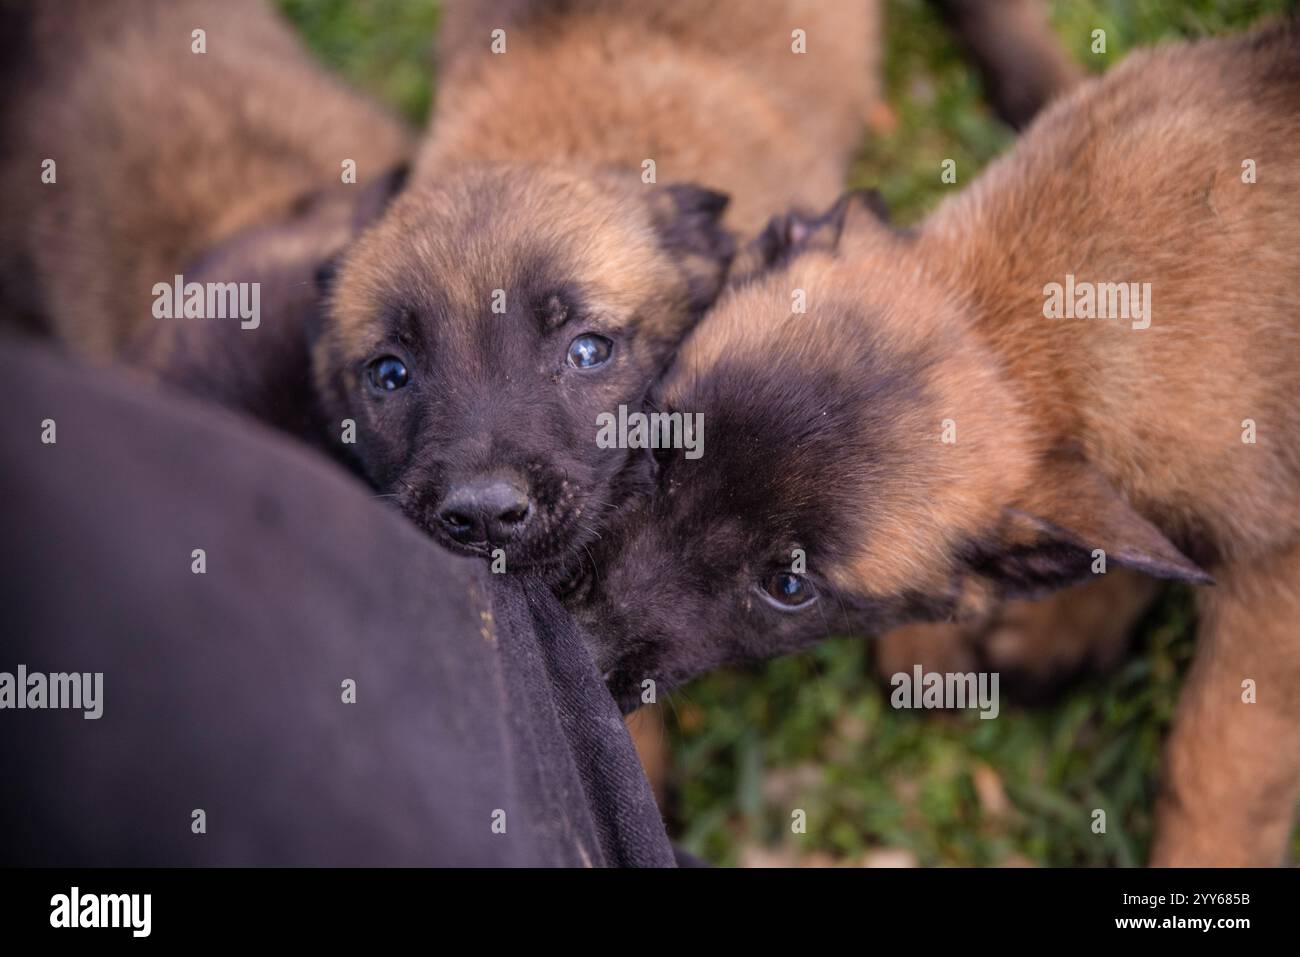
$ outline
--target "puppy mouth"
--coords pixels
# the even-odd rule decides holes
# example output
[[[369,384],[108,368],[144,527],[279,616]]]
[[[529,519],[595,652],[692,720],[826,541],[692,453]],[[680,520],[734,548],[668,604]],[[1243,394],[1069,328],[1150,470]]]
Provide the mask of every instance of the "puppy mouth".
[[[531,541],[526,537],[509,537],[500,539],[486,538],[468,541],[456,538],[437,523],[425,524],[425,531],[442,547],[455,554],[486,559],[494,558],[498,550],[504,551],[511,565],[522,565],[527,557],[530,568],[536,560],[533,556],[534,550],[539,550],[541,555],[545,555],[548,547]]]
[[[440,546],[455,554],[483,558],[491,558],[492,546],[488,541],[476,542],[461,542],[445,532],[440,528],[435,526],[426,530]]]

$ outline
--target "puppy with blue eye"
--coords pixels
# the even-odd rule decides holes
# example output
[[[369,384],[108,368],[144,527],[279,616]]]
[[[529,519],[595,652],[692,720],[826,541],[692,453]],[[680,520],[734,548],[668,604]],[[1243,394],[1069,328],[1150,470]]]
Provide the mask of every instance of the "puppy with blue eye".
[[[416,523],[453,551],[504,558],[507,572],[548,566],[595,540],[610,511],[622,500],[628,451],[597,444],[598,415],[640,405],[681,338],[719,293],[734,251],[733,232],[756,230],[774,208],[834,200],[875,97],[876,10],[872,3],[827,5],[811,0],[608,0],[574,3],[501,1],[449,4],[441,26],[439,104],[406,192],[328,277],[331,307],[314,346],[314,378],[337,437],[352,419],[357,441],[337,446]],[[791,51],[792,25],[816,38],[804,56]]]
[[[689,336],[653,399],[661,409],[704,416],[709,440],[701,459],[661,451],[638,508],[628,510],[561,590],[590,636],[598,665],[624,707],[633,707],[647,678],[660,693],[713,666],[774,656],[836,634],[877,634],[908,621],[975,616],[1003,597],[1031,597],[1117,568],[1201,586],[1199,647],[1171,735],[1153,859],[1157,864],[1272,864],[1283,859],[1300,785],[1300,503],[1300,423],[1293,411],[1300,384],[1300,165],[1300,24],[1290,22],[1240,37],[1169,46],[1136,56],[1047,110],[1010,153],[913,231],[894,231],[854,196],[820,219],[784,216],[748,250],[739,281]]]

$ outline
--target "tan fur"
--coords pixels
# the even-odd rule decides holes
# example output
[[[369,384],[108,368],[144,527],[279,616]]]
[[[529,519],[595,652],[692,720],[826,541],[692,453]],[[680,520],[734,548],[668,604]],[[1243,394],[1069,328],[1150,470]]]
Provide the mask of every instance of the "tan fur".
[[[170,281],[197,253],[251,224],[287,213],[299,198],[325,185],[354,190],[408,156],[411,142],[404,126],[349,90],[310,60],[293,32],[260,0],[56,0],[22,5],[33,31],[30,59],[15,76],[5,120],[6,154],[0,174],[7,205],[0,245],[6,310],[53,326],[53,332],[75,350],[103,359],[117,352],[135,329],[152,322],[152,284]],[[344,158],[357,161],[358,185],[344,186],[340,180]],[[57,161],[57,184],[41,184],[41,161],[49,157]],[[191,30],[206,29],[207,53],[191,53]]]
[[[1286,546],[1300,528],[1300,496],[1295,495],[1300,427],[1289,410],[1300,381],[1300,339],[1296,330],[1300,241],[1295,200],[1300,187],[1298,83],[1252,84],[1269,71],[1269,53],[1232,40],[1169,48],[1129,60],[1101,83],[1092,83],[1044,116],[1024,145],[991,168],[972,189],[938,210],[913,251],[939,281],[966,290],[976,330],[1002,357],[1010,381],[1033,400],[1033,442],[1045,447],[1070,441],[1146,515],[1159,516],[1170,535],[1208,534],[1234,558]],[[1066,272],[1095,281],[1151,281],[1155,313],[1151,329],[1138,331],[1108,322],[1042,319],[1043,283],[1063,280]],[[1256,185],[1241,183],[1241,162],[1251,156],[1265,171]],[[1262,423],[1259,445],[1241,443],[1244,418]]]
[[[1278,863],[1284,856],[1300,791],[1300,643],[1295,632],[1300,616],[1300,549],[1292,547],[1246,563],[1236,563],[1220,574],[1215,587],[1202,591],[1197,654],[1181,697],[1166,755],[1165,785],[1159,805],[1152,863],[1159,866],[1240,866]],[[1257,703],[1243,703],[1243,681],[1255,682]]]
[[[1277,863],[1281,858],[1300,779],[1300,649],[1292,634],[1300,595],[1300,421],[1293,412],[1300,374],[1300,29],[1294,23],[1238,38],[1170,46],[1134,56],[1101,80],[1090,82],[1043,114],[1014,150],[910,234],[900,236],[859,211],[845,224],[838,259],[818,252],[724,300],[682,349],[679,380],[739,352],[772,357],[823,347],[818,315],[850,302],[876,349],[914,372],[926,398],[907,406],[887,431],[893,475],[872,493],[884,518],[853,562],[828,574],[834,583],[870,595],[906,588],[933,595],[944,576],[961,573],[963,540],[1018,546],[1047,528],[1084,547],[1096,547],[1191,579],[1197,572],[1171,542],[1209,567],[1221,584],[1205,593],[1208,618],[1172,745],[1156,863]],[[1086,282],[1151,282],[1153,315],[1149,330],[1116,321],[1044,318],[1044,286],[1068,275]],[[790,289],[806,289],[809,315],[790,315]],[[1260,705],[1241,704],[1241,681],[1260,681]],[[940,420],[956,420],[957,444],[939,445]],[[1243,419],[1258,423],[1258,444],[1242,442]],[[1242,183],[1242,161],[1258,163],[1258,183]]]
[[[867,114],[878,98],[879,11],[876,3],[828,3],[817,0],[618,0],[601,4],[568,4],[556,17],[543,13],[514,29],[506,23],[506,53],[491,54],[489,18],[475,16],[476,34],[455,19],[473,15],[452,5],[433,135],[418,160],[417,179],[437,180],[450,168],[485,162],[554,164],[612,172],[639,186],[644,159],[656,161],[658,183],[689,181],[732,194],[727,223],[742,232],[757,229],[772,211],[791,205],[824,205],[841,189]],[[807,53],[793,54],[791,34],[797,28],[807,32]]]
[[[468,171],[451,183],[410,188],[361,245],[349,265],[349,281],[341,284],[333,309],[335,320],[330,335],[365,351],[371,346],[368,340],[383,334],[366,303],[420,270],[420,264],[441,255],[472,258],[487,274],[507,274],[512,251],[544,228],[547,248],[573,264],[575,272],[590,279],[593,297],[602,314],[618,325],[631,321],[639,304],[659,294],[667,298],[680,282],[670,263],[660,254],[649,214],[639,201],[604,188],[603,180],[559,168],[510,166]],[[503,214],[494,220],[492,232],[451,236],[431,236],[422,228],[431,215],[452,214],[470,190],[500,183]],[[441,276],[441,288],[453,306],[468,310],[479,309],[491,291],[475,287],[471,272],[450,270]]]

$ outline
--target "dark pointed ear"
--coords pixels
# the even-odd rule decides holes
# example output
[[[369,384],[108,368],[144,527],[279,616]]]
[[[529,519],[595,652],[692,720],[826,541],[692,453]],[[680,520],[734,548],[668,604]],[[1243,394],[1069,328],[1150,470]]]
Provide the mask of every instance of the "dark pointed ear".
[[[327,307],[334,290],[345,253],[345,250],[338,250],[316,262],[312,280],[317,301]],[[304,325],[304,336],[308,343],[314,343],[323,330],[318,322],[307,321]]]
[[[352,209],[352,234],[358,235],[381,216],[390,204],[404,188],[409,179],[410,167],[406,164],[400,164],[361,184],[360,194]]]
[[[1213,584],[1211,576],[1188,558],[1153,524],[1139,514],[1104,476],[1079,458],[1066,458],[1050,461],[1035,488],[1005,512],[1005,520],[995,545],[979,548],[971,563],[974,570],[1002,584],[1010,596],[1031,596],[1080,581],[1110,565],[1128,568],[1159,578],[1198,584]]]
[[[774,216],[762,232],[742,249],[733,266],[731,276],[732,282],[741,282],[788,263],[793,258],[804,253],[818,251],[833,254],[839,250],[846,231],[852,231],[859,223],[875,225],[888,224],[891,217],[882,195],[875,188],[845,192],[829,210],[816,214],[801,210],[793,210]]]
[[[651,201],[651,218],[663,246],[679,265],[686,277],[692,311],[701,312],[709,307],[720,293],[735,252],[735,238],[722,224],[722,218],[729,202],[729,195],[693,184],[672,184],[654,190]]]

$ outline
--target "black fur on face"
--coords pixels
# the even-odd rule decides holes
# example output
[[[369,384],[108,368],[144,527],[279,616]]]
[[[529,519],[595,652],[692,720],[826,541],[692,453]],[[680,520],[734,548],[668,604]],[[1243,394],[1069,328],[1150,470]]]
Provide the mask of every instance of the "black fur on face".
[[[869,341],[847,339],[835,365],[816,369],[792,356],[774,356],[767,362],[722,359],[698,379],[674,390],[673,411],[704,413],[706,442],[700,459],[660,454],[633,507],[624,510],[622,520],[583,556],[558,591],[589,634],[598,666],[623,708],[637,707],[647,678],[659,693],[717,665],[769,658],[842,633],[874,634],[902,620],[939,611],[908,595],[868,598],[833,583],[858,550],[873,519],[872,487],[883,481],[892,456],[890,423],[901,407],[915,400],[916,376],[904,364],[888,369]],[[765,597],[764,583],[797,567],[795,549],[803,550],[807,580],[817,598],[803,608],[784,609]]]
[[[661,190],[652,196],[557,172],[506,168],[476,171],[402,200],[341,267],[326,331],[315,352],[316,376],[335,426],[350,417],[358,424],[354,453],[368,479],[419,525],[452,550],[483,555],[503,549],[508,571],[548,566],[595,540],[623,494],[629,451],[597,446],[598,416],[624,405],[637,411],[677,343],[719,291],[732,248],[717,222],[726,199],[691,187]],[[458,509],[467,496],[472,508],[480,508],[480,496],[517,502],[507,521],[463,524]],[[371,370],[383,356],[400,361],[405,385],[377,389]],[[608,358],[585,368],[570,355],[578,338],[608,346]]]

